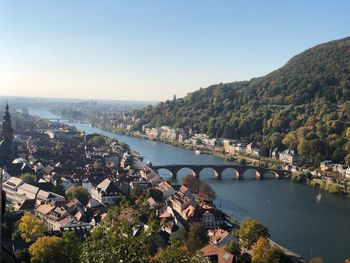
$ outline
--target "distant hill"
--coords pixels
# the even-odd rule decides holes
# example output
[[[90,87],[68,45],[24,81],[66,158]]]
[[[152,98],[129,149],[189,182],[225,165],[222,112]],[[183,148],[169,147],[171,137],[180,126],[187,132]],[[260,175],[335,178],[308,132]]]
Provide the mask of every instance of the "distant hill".
[[[350,163],[350,130],[346,131],[350,123],[350,37],[321,44],[307,50],[293,57],[282,67],[264,76],[246,81],[216,84],[189,94],[185,97],[174,101],[161,102],[155,106],[150,106],[137,112],[138,117],[142,117],[143,123],[149,123],[154,126],[170,125],[175,127],[194,128],[199,132],[207,133],[211,136],[249,140],[256,140],[262,142],[267,155],[270,148],[279,147],[288,147],[297,150],[304,159],[313,159],[316,165],[319,160],[326,158],[341,162],[345,158]]]

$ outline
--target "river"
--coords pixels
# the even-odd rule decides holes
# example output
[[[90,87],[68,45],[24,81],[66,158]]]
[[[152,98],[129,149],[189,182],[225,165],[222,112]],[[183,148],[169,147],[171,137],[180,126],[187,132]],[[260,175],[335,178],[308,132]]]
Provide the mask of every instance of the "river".
[[[226,170],[221,181],[214,178],[212,171],[206,169],[201,172],[200,178],[210,184],[217,194],[216,204],[221,204],[222,209],[239,220],[249,216],[260,221],[269,228],[273,240],[307,258],[318,256],[324,257],[325,262],[344,262],[345,258],[350,257],[350,198],[335,196],[302,184],[294,183],[288,180],[276,179],[255,180],[254,175],[249,173],[245,175],[246,180],[237,180],[233,178],[233,171]],[[192,151],[157,142],[115,134],[85,124],[73,122],[69,124],[88,133],[99,133],[129,144],[131,148],[144,155],[144,160],[150,160],[154,165],[167,164],[233,164],[218,157],[204,154],[198,155]],[[33,109],[29,111],[32,115],[48,118],[58,118],[47,111]],[[178,181],[181,182],[181,177],[191,172],[183,168],[179,173]],[[316,200],[317,193],[321,193],[321,200]],[[160,171],[162,176],[170,176],[164,171]]]

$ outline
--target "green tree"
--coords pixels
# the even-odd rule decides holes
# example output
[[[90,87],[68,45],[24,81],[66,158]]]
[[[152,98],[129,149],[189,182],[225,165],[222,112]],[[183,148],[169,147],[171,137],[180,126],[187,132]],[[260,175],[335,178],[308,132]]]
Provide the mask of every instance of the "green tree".
[[[25,173],[21,175],[20,178],[21,179],[26,183],[33,185],[35,185],[37,181],[36,178],[36,176],[30,173]]]
[[[41,237],[34,243],[29,247],[29,252],[31,256],[31,261],[34,263],[45,263],[49,262],[56,263],[62,263],[67,262],[67,259],[65,253],[65,249],[61,249],[64,247],[64,243],[63,239],[55,236],[50,237],[46,236],[42,237]]]
[[[149,257],[150,241],[154,234],[146,230],[140,230],[139,235],[134,235],[133,230],[134,224],[130,224],[125,221],[119,221],[113,220],[102,224],[102,226],[95,227],[90,236],[83,243],[80,261],[84,263],[93,263],[98,262],[110,263],[119,262],[142,263],[149,262]]]
[[[66,190],[65,195],[68,200],[71,200],[75,198],[80,201],[83,205],[86,205],[88,202],[90,198],[90,194],[89,193],[86,189],[81,186],[72,186]]]
[[[188,235],[187,246],[188,250],[191,252],[193,252],[205,246],[209,242],[209,238],[206,230],[205,227],[199,224],[192,224],[190,227]]]
[[[80,241],[76,236],[74,232],[65,232],[63,235],[63,246],[65,253],[65,262],[70,263],[74,263],[79,262],[79,260],[81,252],[81,248]]]
[[[264,237],[268,237],[269,233],[268,229],[259,222],[250,218],[245,218],[242,222],[239,231],[239,237],[241,240],[242,247],[249,249],[254,245],[261,236]]]
[[[25,213],[21,218],[19,222],[18,228],[19,232],[20,230],[21,238],[27,242],[30,242],[34,240],[43,234],[43,232],[47,230],[47,226],[44,221],[29,213]]]
[[[225,250],[230,253],[236,256],[239,256],[241,252],[240,244],[236,241],[231,241],[227,243],[224,247]]]
[[[160,190],[153,188],[148,188],[147,193],[147,198],[148,198],[152,197],[155,201],[160,202],[161,202],[163,198],[163,194]]]
[[[106,142],[106,137],[101,135],[97,135],[93,136],[93,137],[89,139],[88,143],[94,145],[101,146],[105,144]]]

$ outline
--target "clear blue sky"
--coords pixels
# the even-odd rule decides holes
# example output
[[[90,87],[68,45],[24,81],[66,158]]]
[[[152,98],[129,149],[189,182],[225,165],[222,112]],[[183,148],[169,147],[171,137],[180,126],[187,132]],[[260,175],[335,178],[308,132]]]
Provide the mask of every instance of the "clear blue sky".
[[[314,45],[350,35],[350,0],[302,0],[283,1],[279,0],[199,1],[194,0],[174,1],[161,0],[157,1],[147,0],[142,1],[130,0],[113,1],[65,0],[52,1],[46,0],[13,0],[0,2],[0,95],[14,95],[81,98],[141,100],[162,100],[172,98],[174,93],[180,98],[189,92],[215,83],[249,79],[263,75],[281,66],[294,55]]]

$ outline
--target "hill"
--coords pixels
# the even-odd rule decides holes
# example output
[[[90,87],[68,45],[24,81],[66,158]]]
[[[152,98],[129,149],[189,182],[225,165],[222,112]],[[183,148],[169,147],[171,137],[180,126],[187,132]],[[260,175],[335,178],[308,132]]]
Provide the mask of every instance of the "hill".
[[[259,141],[263,143],[263,151],[266,156],[270,149],[277,147],[284,148],[288,147],[298,151],[304,161],[311,159],[317,164],[322,159],[330,159],[350,162],[350,128],[350,121],[350,37],[318,45],[303,52],[293,57],[282,67],[265,76],[246,81],[216,84],[189,94],[185,97],[172,101],[163,102],[137,111],[137,115],[142,118],[143,123],[149,123],[153,126],[169,125],[174,127],[195,128],[198,132],[207,133],[213,137],[219,137]]]

